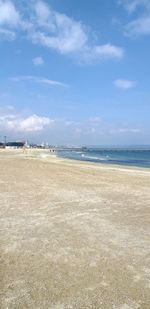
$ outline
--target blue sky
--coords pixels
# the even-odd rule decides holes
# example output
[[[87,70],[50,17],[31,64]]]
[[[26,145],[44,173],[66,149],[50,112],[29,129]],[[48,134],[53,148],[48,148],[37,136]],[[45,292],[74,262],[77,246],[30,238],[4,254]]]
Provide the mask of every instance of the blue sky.
[[[66,144],[77,145],[86,144],[99,145],[149,144],[150,130],[149,117],[150,113],[149,86],[150,63],[149,59],[150,51],[150,0],[73,0],[49,0],[45,1],[23,0],[0,0],[0,131],[0,140],[5,135],[10,139],[25,139],[38,142],[46,141],[53,144]]]

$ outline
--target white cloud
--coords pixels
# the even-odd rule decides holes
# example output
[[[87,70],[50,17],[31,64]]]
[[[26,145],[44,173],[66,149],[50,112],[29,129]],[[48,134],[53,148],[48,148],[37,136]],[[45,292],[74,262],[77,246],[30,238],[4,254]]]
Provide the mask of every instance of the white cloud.
[[[93,46],[89,44],[90,38],[90,34],[86,27],[80,22],[74,20],[70,18],[64,14],[61,14],[53,10],[42,4],[40,0],[36,6],[36,19],[41,26],[41,20],[45,27],[32,32],[30,37],[34,44],[35,43],[40,44],[49,48],[57,50],[60,54],[75,54],[80,55],[81,59],[88,62],[93,60],[110,59],[116,58],[121,59],[124,53],[123,49],[117,46],[111,44],[97,45],[93,45]],[[40,10],[41,6],[43,8]]]
[[[33,114],[28,114],[24,111],[18,113],[13,106],[4,106],[0,108],[0,126],[1,136],[7,135],[9,138],[15,139],[19,137],[25,137],[30,140],[38,142],[43,139],[55,144],[57,143],[61,144],[65,143],[74,144],[93,144],[98,142],[101,135],[101,142],[112,141],[112,136],[114,141],[119,137],[129,137],[140,136],[144,132],[143,129],[135,125],[122,124],[114,125],[106,121],[102,120],[95,124],[94,119],[99,121],[99,116],[92,119],[85,119],[82,121],[77,121],[74,119],[69,119],[59,118],[51,119],[50,117],[41,115]]]
[[[104,44],[106,45],[99,45],[94,47],[93,52],[96,55],[94,56],[104,59],[106,59],[104,58],[109,59],[114,58],[119,59],[123,58],[124,52],[125,51],[121,48],[120,47],[109,44]]]
[[[107,43],[109,44],[100,45],[96,45],[92,47],[85,46],[82,50],[80,54],[80,62],[83,63],[87,64],[96,63],[100,61],[109,60],[121,60],[124,56],[124,52],[123,48]]]
[[[0,25],[5,26],[5,34],[9,35],[14,39],[13,33],[6,32],[15,29],[16,33],[16,37],[21,34],[22,30],[25,34],[25,35],[32,43],[41,45],[54,50],[61,54],[70,55],[75,56],[79,61],[90,62],[99,60],[116,59],[121,59],[125,53],[121,47],[108,43],[102,45],[100,44],[92,44],[93,39],[94,35],[82,22],[75,20],[64,14],[54,10],[47,4],[40,0],[36,1],[31,1],[26,7],[26,12],[24,11],[24,7],[20,5],[20,12],[16,9],[12,1],[8,0],[4,1],[0,0]],[[39,60],[35,60],[35,65],[41,65],[43,61]]]
[[[53,125],[55,121],[47,117],[39,116],[35,114],[29,116],[25,116],[21,114],[16,113],[12,113],[12,110],[7,109],[3,111],[1,109],[0,114],[0,129],[6,131],[25,133],[33,133],[38,131],[42,131],[48,127],[52,126]]]
[[[39,77],[27,75],[28,76],[21,76],[11,77],[10,80],[16,82],[27,81],[41,84],[51,86],[65,87],[69,86],[67,84],[57,81],[48,79],[48,78],[43,77]]]
[[[51,34],[46,32],[40,31],[36,31],[32,33],[30,37],[33,42],[33,43],[37,43],[52,49],[54,49],[61,53],[61,54],[65,54],[74,53],[82,50],[84,47],[87,40],[87,36],[82,27],[80,23],[73,21],[66,16],[65,15],[60,17],[59,16],[59,21],[56,26],[56,30],[55,34]]]
[[[53,124],[53,120],[48,119],[50,118],[45,117],[41,117],[36,115],[31,115],[33,116],[30,116],[22,120],[20,120],[20,122],[18,126],[18,130],[24,132],[32,132],[41,131],[46,127],[51,124]]]
[[[0,0],[0,25],[9,26],[17,26],[20,20],[20,16],[14,5],[12,1],[6,0]]]
[[[38,25],[30,35],[30,39],[31,39],[33,43],[42,45],[47,47],[53,49],[62,54],[72,54],[77,56],[82,61],[87,62],[91,62],[96,60],[115,59],[119,59],[123,58],[124,51],[121,47],[113,45],[114,44],[94,45],[90,44],[92,33],[90,33],[86,26],[80,22],[73,19],[64,14],[54,11],[41,1],[38,1],[35,6],[36,20]],[[44,27],[39,27],[41,25]]]
[[[136,86],[136,81],[124,79],[118,79],[114,81],[114,85],[118,88],[126,90],[126,89],[130,89]]]
[[[147,15],[149,16],[139,18],[127,24],[127,26],[125,28],[125,34],[130,35],[128,36],[145,35],[150,34],[150,15]]]
[[[36,57],[32,59],[32,61],[35,66],[40,66],[44,65],[44,61],[42,57]]]
[[[46,25],[49,20],[51,13],[50,15],[50,11],[47,5],[47,4],[42,1],[36,1],[34,8],[35,11],[37,16],[38,22],[38,23],[44,25],[45,23]]]
[[[33,16],[32,20],[34,24],[34,28],[32,32],[30,32],[30,38],[33,42],[56,50],[62,54],[66,54],[78,51],[82,49],[88,39],[85,27],[81,23],[76,21],[69,17],[50,8],[47,4],[42,1],[37,1],[33,7]]]

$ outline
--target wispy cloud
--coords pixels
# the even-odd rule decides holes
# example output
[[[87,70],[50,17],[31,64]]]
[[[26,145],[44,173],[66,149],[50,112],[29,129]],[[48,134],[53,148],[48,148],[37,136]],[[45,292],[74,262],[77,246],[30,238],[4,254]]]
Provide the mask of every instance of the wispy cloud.
[[[118,3],[124,7],[130,14],[134,12],[137,8],[142,7],[146,9],[150,9],[150,1],[148,0],[119,0]]]
[[[5,106],[0,108],[0,127],[1,135],[7,135],[10,137],[15,138],[19,136],[26,137],[31,140],[31,136],[35,141],[38,136],[38,139],[47,140],[54,143],[59,143],[82,144],[83,142],[87,144],[99,141],[100,136],[102,142],[106,143],[106,139],[112,141],[112,136],[116,142],[117,137],[125,138],[129,137],[133,138],[134,136],[138,137],[144,132],[142,127],[135,124],[112,124],[106,121],[106,122],[98,115],[92,118],[88,119],[80,120],[61,118],[52,118],[49,116],[41,115],[25,111],[26,110],[18,111],[12,106]]]
[[[103,58],[116,58],[121,59],[123,57],[124,53],[123,49],[117,46],[115,46],[111,44],[107,44],[103,45],[95,46],[95,48],[94,49],[96,54]]]
[[[14,31],[3,28],[0,28],[0,38],[1,40],[6,39],[4,40],[12,41],[16,39],[16,33]]]
[[[115,129],[113,128],[109,130],[109,133],[112,135],[119,135],[117,134],[121,135],[119,134],[128,135],[137,134],[142,132],[142,129],[140,128],[134,127],[136,128],[132,127],[121,127],[119,128],[115,128]]]
[[[10,80],[16,82],[27,81],[41,84],[50,86],[67,87],[68,87],[68,85],[64,83],[57,81],[48,79],[48,78],[43,77],[39,77],[27,75],[23,76],[19,76],[11,77]]]
[[[141,131],[141,129],[137,128],[129,128],[125,127],[127,128],[120,128],[119,131],[118,129],[119,133],[140,133]]]
[[[36,31],[30,34],[31,39],[34,43],[38,43],[47,47],[52,48],[63,54],[67,54],[81,50],[87,41],[88,37],[86,33],[86,30],[82,24],[70,18],[64,14],[61,14],[51,9],[48,5],[41,1],[37,1],[33,8],[35,12],[34,23],[37,23]]]
[[[44,61],[42,57],[36,57],[32,59],[33,64],[36,66],[40,66],[44,65],[45,62]]]
[[[37,27],[36,31],[32,32],[30,37],[33,43],[40,44],[47,47],[55,50],[62,54],[75,54],[79,56],[81,60],[89,62],[97,60],[113,59],[114,58],[120,59],[124,56],[124,52],[122,48],[109,43],[102,45],[94,45],[90,44],[90,38],[91,34],[85,25],[78,21],[76,21],[64,14],[61,14],[49,8],[47,5],[40,1],[38,1],[35,7],[36,19],[39,26],[44,25],[44,30],[40,28],[39,30]]]
[[[90,123],[98,124],[102,121],[101,117],[97,116],[93,117],[90,117],[89,120]]]
[[[108,44],[100,45],[96,45],[92,47],[86,46],[84,48],[81,52],[79,58],[81,63],[89,64],[96,63],[101,61],[112,60],[121,60],[124,56],[124,49],[117,46],[113,45],[109,43]]]
[[[129,35],[129,36],[146,35],[150,34],[150,13],[149,15],[144,17],[138,18],[135,20],[134,20],[126,25],[125,30],[125,34]]]
[[[20,35],[21,31],[23,31],[28,39],[34,44],[38,44],[54,50],[59,53],[63,55],[69,55],[74,56],[81,61],[88,62],[103,60],[115,59],[119,59],[123,58],[124,54],[124,49],[111,43],[106,42],[105,44],[93,44],[93,34],[86,25],[84,25],[81,21],[77,21],[70,17],[64,14],[54,10],[46,3],[40,0],[34,1],[30,1],[26,8],[26,14],[24,14],[24,10],[21,6],[21,12],[16,8],[11,0],[5,0],[7,1],[0,0],[0,25],[3,26],[5,31],[15,31],[16,35]],[[35,59],[35,63],[41,64],[39,59],[39,63]]]
[[[130,89],[136,86],[137,82],[132,80],[122,79],[117,79],[114,81],[114,85],[118,88],[125,90]]]
[[[150,34],[150,1],[148,0],[120,0],[119,3],[131,14],[135,12],[136,10],[138,13],[138,17],[129,22],[125,27],[124,31],[125,35],[130,36],[146,35]]]

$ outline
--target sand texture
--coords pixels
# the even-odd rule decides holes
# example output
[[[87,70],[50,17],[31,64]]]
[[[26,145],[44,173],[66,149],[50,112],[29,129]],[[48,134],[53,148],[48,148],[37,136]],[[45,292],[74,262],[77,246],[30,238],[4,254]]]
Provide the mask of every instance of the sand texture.
[[[23,309],[27,308],[48,309],[86,309],[90,308],[119,309],[150,309],[150,176],[150,169],[127,168],[85,163],[60,159],[41,151],[28,151],[27,155],[21,151],[15,151],[0,150],[0,271],[1,309]]]

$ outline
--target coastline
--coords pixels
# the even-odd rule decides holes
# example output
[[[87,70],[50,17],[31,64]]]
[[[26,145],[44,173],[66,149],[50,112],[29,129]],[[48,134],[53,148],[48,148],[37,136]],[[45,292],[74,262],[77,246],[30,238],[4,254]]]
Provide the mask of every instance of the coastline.
[[[61,158],[46,151],[27,150],[26,155],[20,150],[0,150],[0,166],[1,174],[0,178],[1,238],[1,274],[2,308],[60,308],[84,308],[149,309],[149,290],[150,286],[149,275],[149,229],[150,171],[144,168],[140,168],[92,163]]]
[[[72,150],[68,151],[58,151],[58,156],[65,158],[76,160],[84,162],[96,163],[100,164],[111,165],[133,167],[138,167],[150,169],[150,150],[146,150],[141,148],[140,150],[134,149],[130,149],[124,148],[120,149],[114,148],[110,149],[92,148],[87,149],[83,151],[76,151]]]
[[[51,163],[51,162],[68,164],[73,165],[85,166],[86,167],[99,169],[114,170],[114,169],[127,172],[130,171],[134,172],[135,171],[144,172],[149,174],[150,172],[150,168],[146,167],[137,166],[111,163],[108,164],[104,163],[79,160],[74,159],[61,156],[57,154],[57,151],[53,153],[49,153],[49,149],[27,149],[27,153],[24,153],[22,149],[0,149],[0,159],[3,158],[11,157],[12,156],[18,158],[22,158],[39,160]]]

